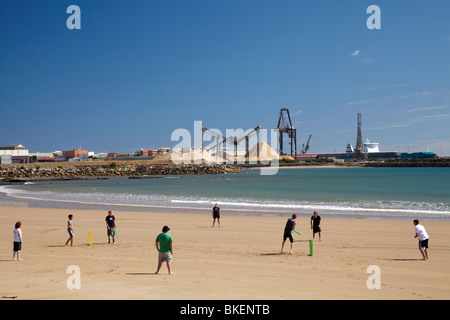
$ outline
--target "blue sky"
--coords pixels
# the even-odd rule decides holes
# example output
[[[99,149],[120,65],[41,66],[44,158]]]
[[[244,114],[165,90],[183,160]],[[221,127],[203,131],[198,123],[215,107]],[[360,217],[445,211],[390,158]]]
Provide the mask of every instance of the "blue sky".
[[[430,151],[450,156],[450,2],[446,0],[420,1],[350,0],[340,1],[194,0],[174,1],[137,0],[55,1],[16,1],[0,0],[0,145],[23,144],[32,152],[48,152],[80,147],[97,152],[110,151],[131,152],[141,148],[172,147],[171,134],[177,127],[193,130],[194,120],[201,120],[205,126],[222,130],[261,126],[268,129],[276,127],[280,108],[289,108],[298,134],[298,150],[312,133],[310,153],[344,151],[347,143],[356,144],[356,113],[362,112],[363,137],[380,143],[380,150]],[[66,8],[73,3],[81,8],[81,30],[68,30]],[[381,30],[368,30],[366,8],[373,3],[381,8]]]

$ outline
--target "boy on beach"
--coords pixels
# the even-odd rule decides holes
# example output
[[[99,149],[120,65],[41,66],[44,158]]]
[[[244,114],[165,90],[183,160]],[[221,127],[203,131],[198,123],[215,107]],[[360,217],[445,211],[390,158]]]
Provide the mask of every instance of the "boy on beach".
[[[219,226],[219,228],[221,228],[220,217],[221,213],[217,203],[216,203],[212,210],[213,223],[212,226],[213,228],[215,224],[215,220],[217,219]]]
[[[284,231],[282,246],[281,250],[281,254],[285,253],[284,252],[284,246],[286,239],[290,238],[289,239],[291,243],[290,251],[289,254],[293,255],[293,244],[294,240],[292,234],[292,233],[295,228],[296,224],[296,220],[295,220],[297,216],[296,214],[293,214],[291,218],[290,217],[286,223]]]
[[[167,226],[163,226],[162,232],[157,237],[155,241],[155,245],[158,252],[158,265],[157,270],[154,274],[158,274],[163,262],[166,262],[168,270],[169,276],[174,274],[171,269],[171,263],[173,252],[173,237],[167,232],[171,229]]]
[[[112,236],[113,244],[115,244],[115,237],[116,229],[115,218],[112,213],[112,210],[109,210],[105,220],[106,222],[107,232],[108,240],[108,244],[110,244],[111,238]]]
[[[310,225],[311,223],[311,228],[313,231],[313,239],[315,238],[315,234],[318,233],[319,235],[319,241],[321,241],[321,230],[320,225],[321,221],[321,217],[319,216],[317,211],[314,211],[313,215],[311,218]]]
[[[73,230],[73,223],[72,218],[73,220],[73,216],[71,213],[69,216],[68,214],[68,219],[67,230],[69,234],[69,238],[66,242],[65,245],[68,245],[69,241],[70,241],[71,244],[69,245],[73,246],[73,239],[74,235]]]
[[[419,242],[419,249],[422,255],[423,259],[424,260],[428,260],[428,243],[429,237],[424,227],[420,224],[418,219],[414,219],[413,223],[415,227],[415,234],[414,238],[418,238]]]
[[[21,227],[21,221],[17,221],[19,222],[16,222],[14,231],[13,232],[14,237],[13,246],[13,261],[16,260],[16,255],[17,257],[17,261],[21,261],[22,260],[20,257],[22,243],[23,243]]]

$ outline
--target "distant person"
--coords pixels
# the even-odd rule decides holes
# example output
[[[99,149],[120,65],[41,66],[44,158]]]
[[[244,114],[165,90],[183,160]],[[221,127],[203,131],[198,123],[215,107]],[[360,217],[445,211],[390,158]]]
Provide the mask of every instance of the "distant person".
[[[292,233],[295,228],[296,224],[296,220],[297,216],[296,214],[293,214],[291,218],[290,217],[286,223],[284,231],[282,246],[281,250],[281,254],[284,253],[284,249],[285,241],[289,238],[291,245],[289,254],[290,253],[292,256],[293,252],[293,243],[294,241]]]
[[[313,231],[313,239],[315,238],[315,234],[318,233],[319,235],[319,241],[321,241],[321,230],[320,225],[321,221],[321,217],[319,216],[317,211],[314,211],[313,216],[311,216],[310,225],[311,223],[311,228]]]
[[[111,238],[112,236],[113,244],[115,244],[115,237],[116,229],[115,218],[113,214],[112,215],[112,210],[109,210],[105,220],[106,222],[107,232],[108,240],[108,244],[110,244]]]
[[[413,222],[415,227],[415,238],[418,238],[419,242],[419,249],[422,255],[423,259],[424,260],[428,260],[428,243],[429,237],[423,225],[419,224],[419,220],[415,219]]]
[[[21,221],[17,221],[19,222],[16,222],[14,231],[13,232],[14,237],[13,244],[13,260],[16,260],[16,255],[17,257],[17,261],[21,261],[22,260],[20,257],[21,249],[23,241],[21,227],[22,222]]]
[[[167,226],[162,227],[162,233],[159,234],[156,239],[155,242],[156,249],[158,250],[158,265],[157,270],[154,274],[158,274],[163,263],[165,261],[167,266],[169,275],[173,275],[174,274],[171,269],[171,263],[173,252],[173,237],[167,232],[171,229]]]
[[[74,231],[73,226],[73,215],[71,214],[69,215],[68,216],[68,220],[69,218],[67,225],[67,230],[69,235],[69,239],[66,241],[65,245],[68,245],[69,241],[71,244],[69,245],[73,246]]]
[[[219,208],[217,203],[216,203],[212,210],[212,212],[213,222],[212,227],[214,227],[216,219],[217,219],[219,226],[220,229],[221,227],[220,219],[221,215],[220,206]]]

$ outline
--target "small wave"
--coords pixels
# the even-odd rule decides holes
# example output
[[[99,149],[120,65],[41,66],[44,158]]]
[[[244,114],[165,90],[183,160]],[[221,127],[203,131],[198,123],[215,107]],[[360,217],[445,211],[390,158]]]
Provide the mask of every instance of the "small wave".
[[[115,193],[97,192],[65,192],[43,191],[32,191],[10,186],[0,186],[0,191],[12,197],[23,199],[66,202],[101,205],[109,205],[141,207],[208,208],[219,202],[221,207],[240,211],[265,212],[311,212],[315,210],[330,214],[351,215],[389,215],[394,216],[417,215],[444,217],[450,217],[450,211],[448,204],[440,203],[393,201],[334,201],[326,202],[274,200],[269,199],[221,198],[214,199],[205,197],[185,196],[176,196],[152,194]]]

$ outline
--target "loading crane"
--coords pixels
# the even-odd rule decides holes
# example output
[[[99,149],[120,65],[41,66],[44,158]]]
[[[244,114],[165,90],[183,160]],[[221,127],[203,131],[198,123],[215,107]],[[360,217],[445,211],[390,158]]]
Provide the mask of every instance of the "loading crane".
[[[202,149],[205,150],[204,145],[204,132],[208,132],[216,137],[216,145],[206,150],[208,152],[216,147],[216,156],[219,155],[220,145],[227,143],[233,144],[235,153],[235,157],[237,158],[237,146],[241,143],[244,138],[245,140],[245,146],[246,152],[245,156],[248,157],[249,155],[249,137],[255,133],[259,133],[259,131],[263,128],[259,125],[253,129],[249,132],[242,136],[238,138],[237,136],[225,137],[219,133],[209,129],[205,127],[202,127]],[[259,150],[258,153],[259,156]]]
[[[303,144],[302,149],[302,154],[306,154],[308,151],[310,147],[310,142],[312,135],[311,133],[306,144],[306,147],[305,144]]]
[[[291,150],[291,156],[297,159],[297,148],[296,129],[293,127],[289,111],[287,108],[282,108],[280,112],[279,117],[277,128],[279,135],[279,151],[280,155],[283,155],[283,133],[287,134],[290,140]]]

